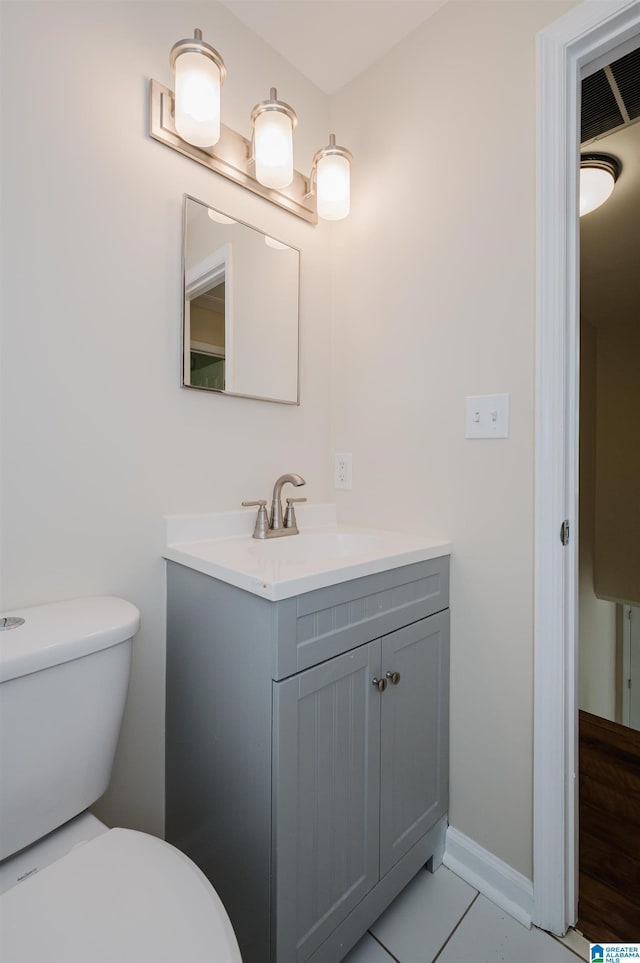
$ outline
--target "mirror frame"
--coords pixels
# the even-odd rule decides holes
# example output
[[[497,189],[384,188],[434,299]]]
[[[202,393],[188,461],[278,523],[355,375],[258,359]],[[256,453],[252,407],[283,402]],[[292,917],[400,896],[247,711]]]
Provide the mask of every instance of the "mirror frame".
[[[187,384],[185,380],[185,366],[188,347],[186,343],[186,262],[187,240],[187,205],[190,200],[226,217],[232,217],[210,204],[185,192],[183,196],[183,227],[181,273],[181,376],[181,388],[204,392],[208,394],[219,394],[232,397],[292,406],[300,406],[300,369],[301,365],[300,334],[301,329],[300,318],[301,249],[294,246],[239,218],[232,218],[236,223],[259,233],[264,237],[269,237],[285,245],[298,253],[297,288],[297,325],[296,329],[297,339],[296,363],[297,369],[297,388],[295,401],[236,392],[218,388],[207,388],[196,385]]]

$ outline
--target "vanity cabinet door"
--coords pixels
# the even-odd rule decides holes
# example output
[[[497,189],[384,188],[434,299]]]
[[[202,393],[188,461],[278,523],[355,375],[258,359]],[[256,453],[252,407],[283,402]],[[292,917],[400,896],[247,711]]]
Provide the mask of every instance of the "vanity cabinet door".
[[[384,876],[448,809],[449,613],[445,611],[392,633],[382,639],[382,675],[389,683],[381,700],[380,876]]]
[[[380,670],[381,640],[375,641],[273,685],[273,873],[274,879],[273,902],[272,961],[279,963],[300,963],[309,957],[375,885],[379,877],[379,824],[380,708],[383,695],[371,682]]]

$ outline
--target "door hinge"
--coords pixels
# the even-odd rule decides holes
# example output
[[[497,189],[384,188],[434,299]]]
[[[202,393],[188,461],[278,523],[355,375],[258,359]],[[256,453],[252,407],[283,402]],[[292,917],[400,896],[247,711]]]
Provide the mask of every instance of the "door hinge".
[[[562,545],[564,546],[568,545],[570,536],[570,529],[569,520],[565,519],[561,526],[560,533],[560,537]]]

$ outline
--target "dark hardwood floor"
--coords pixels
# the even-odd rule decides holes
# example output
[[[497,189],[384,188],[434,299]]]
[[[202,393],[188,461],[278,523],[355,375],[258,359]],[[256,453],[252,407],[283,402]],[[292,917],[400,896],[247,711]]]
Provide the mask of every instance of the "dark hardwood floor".
[[[581,711],[579,712],[579,895],[577,928],[592,942],[640,942],[640,732]]]

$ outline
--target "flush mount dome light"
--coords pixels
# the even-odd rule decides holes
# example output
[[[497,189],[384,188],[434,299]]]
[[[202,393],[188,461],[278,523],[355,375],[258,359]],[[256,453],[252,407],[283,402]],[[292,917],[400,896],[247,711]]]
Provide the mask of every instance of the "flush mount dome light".
[[[580,166],[580,216],[587,214],[601,206],[611,195],[621,170],[621,165],[617,158],[609,155],[598,154],[581,155]]]

